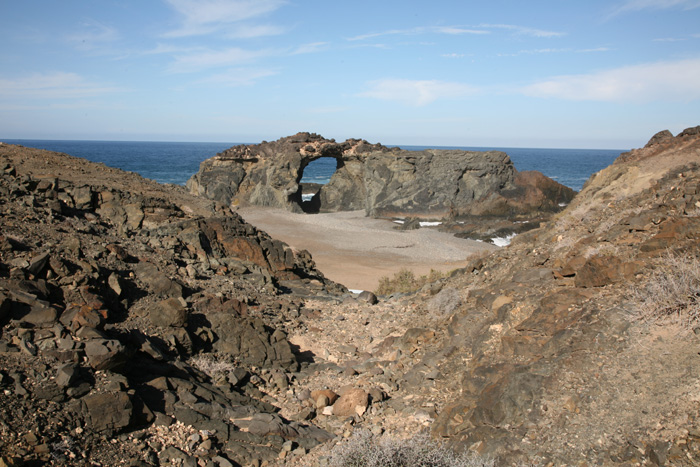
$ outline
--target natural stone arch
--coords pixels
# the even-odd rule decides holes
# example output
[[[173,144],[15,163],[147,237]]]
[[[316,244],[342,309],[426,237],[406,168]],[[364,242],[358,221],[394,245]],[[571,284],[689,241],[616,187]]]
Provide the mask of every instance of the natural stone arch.
[[[292,136],[256,145],[235,146],[202,163],[199,172],[188,181],[189,191],[227,204],[232,208],[250,206],[276,207],[302,213],[302,188],[300,184],[304,170],[311,161],[324,157],[336,158],[338,166],[329,183],[320,190],[311,212],[330,212],[364,210],[368,216],[391,217],[453,218],[463,216],[511,216],[559,210],[574,197],[574,191],[538,173],[517,172],[507,154],[499,151],[484,152],[453,150],[406,151],[354,139],[339,143],[311,133],[299,133]]]
[[[302,182],[306,169],[314,162],[324,159],[331,159],[335,161],[335,169],[330,178],[331,180],[337,171],[344,167],[345,164],[342,157],[342,152],[335,155],[326,154],[310,157],[302,157],[296,183],[299,185],[299,190],[290,197],[290,202],[297,202],[304,213],[319,213],[322,209],[322,193],[326,185],[322,185],[317,188],[315,193],[311,199],[307,201],[303,200],[304,188],[310,184]]]

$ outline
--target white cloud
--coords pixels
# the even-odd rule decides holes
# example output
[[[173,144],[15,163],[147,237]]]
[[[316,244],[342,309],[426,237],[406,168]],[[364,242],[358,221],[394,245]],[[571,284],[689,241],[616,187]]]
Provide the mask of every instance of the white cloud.
[[[314,43],[304,44],[298,47],[290,53],[293,55],[297,55],[311,53],[315,53],[327,49],[330,43],[324,42],[316,42]]]
[[[382,79],[368,82],[368,90],[359,94],[362,97],[366,97],[383,100],[396,101],[415,106],[423,106],[440,99],[459,98],[474,94],[478,91],[475,87],[462,83],[433,80]]]
[[[235,68],[236,69],[231,69],[224,73],[216,74],[200,81],[200,83],[221,85],[229,87],[233,87],[253,85],[260,79],[278,74],[278,71],[261,69]]]
[[[480,24],[479,28],[496,29],[502,29],[510,31],[517,35],[523,35],[541,38],[545,38],[560,37],[566,34],[562,32],[544,30],[516,25],[504,24]]]
[[[271,50],[248,50],[236,47],[232,47],[221,50],[203,50],[183,55],[175,55],[175,61],[170,67],[170,71],[178,73],[183,72],[195,72],[211,68],[238,65],[251,62],[263,57],[270,56],[274,54]]]
[[[166,2],[183,16],[183,23],[180,28],[165,34],[166,37],[182,37],[209,34],[217,31],[230,24],[253,19],[271,13],[286,4],[286,0],[166,0]],[[257,32],[269,33],[270,29],[262,29]]]
[[[70,99],[91,97],[121,91],[121,89],[89,82],[76,73],[55,72],[51,73],[38,73],[13,79],[0,79],[0,98],[12,98],[19,97],[33,99]]]
[[[278,26],[270,25],[238,25],[225,33],[228,38],[247,39],[260,37],[280,35],[286,32],[286,29]]]
[[[674,8],[679,8],[685,10],[690,10],[700,8],[700,1],[696,0],[626,0],[611,10],[607,15],[607,19],[609,19],[620,14],[645,10],[660,10]]]
[[[459,35],[463,35],[467,34],[472,35],[476,35],[489,34],[490,32],[482,29],[468,28],[453,26],[440,26],[438,27],[418,27],[406,29],[393,29],[375,33],[369,33],[348,38],[349,41],[359,41],[378,37],[394,35],[411,35],[434,34]]]
[[[560,76],[536,83],[521,89],[524,94],[537,97],[554,98],[578,101],[607,101],[611,102],[628,101],[646,102],[658,100],[669,101],[669,100],[686,102],[700,99],[700,59],[688,59],[686,60],[660,62],[629,66],[587,74]]]

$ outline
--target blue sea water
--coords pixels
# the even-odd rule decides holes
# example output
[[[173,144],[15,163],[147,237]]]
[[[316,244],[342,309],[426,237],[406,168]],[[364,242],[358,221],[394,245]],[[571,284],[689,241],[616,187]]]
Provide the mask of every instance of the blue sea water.
[[[15,144],[60,152],[98,162],[117,168],[138,173],[145,177],[159,182],[184,185],[191,176],[198,171],[200,162],[238,143],[154,142],[94,141],[48,140],[28,140],[4,139],[4,143]],[[537,170],[565,185],[579,191],[590,175],[610,165],[622,151],[618,150],[592,149],[481,148],[477,147],[431,147],[435,149],[500,150],[507,153],[518,171]],[[302,182],[317,183],[327,183],[336,168],[336,161],[331,158],[322,158],[313,162],[305,169]],[[426,146],[400,146],[409,150],[421,150],[430,148]]]

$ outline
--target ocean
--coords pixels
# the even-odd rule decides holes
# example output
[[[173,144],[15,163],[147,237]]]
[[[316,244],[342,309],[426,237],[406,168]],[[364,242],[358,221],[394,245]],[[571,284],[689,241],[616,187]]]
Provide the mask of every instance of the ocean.
[[[0,139],[6,143],[56,151],[83,158],[127,171],[136,172],[144,177],[163,183],[184,185],[191,176],[197,172],[202,161],[238,143],[155,142],[93,141]],[[482,151],[491,150],[499,150],[507,153],[518,171],[536,170],[579,192],[590,175],[608,166],[618,157],[622,150],[602,149],[559,149],[456,147],[399,146],[406,150],[441,149],[457,149]],[[336,167],[334,158],[322,158],[313,162],[305,169],[302,182],[323,184],[328,182]]]

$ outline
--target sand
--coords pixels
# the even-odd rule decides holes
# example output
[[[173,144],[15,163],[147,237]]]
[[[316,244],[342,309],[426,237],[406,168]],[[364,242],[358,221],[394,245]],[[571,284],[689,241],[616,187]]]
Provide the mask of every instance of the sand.
[[[318,214],[296,214],[280,209],[254,207],[241,209],[237,211],[246,221],[296,249],[306,249],[311,253],[316,264],[325,276],[354,290],[375,290],[382,276],[390,276],[404,268],[412,270],[417,276],[429,273],[431,269],[446,272],[466,265],[468,257],[479,252],[496,248],[491,245],[465,239],[460,239],[432,228],[404,231],[393,229],[397,224],[388,220],[365,217],[364,211]]]

